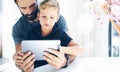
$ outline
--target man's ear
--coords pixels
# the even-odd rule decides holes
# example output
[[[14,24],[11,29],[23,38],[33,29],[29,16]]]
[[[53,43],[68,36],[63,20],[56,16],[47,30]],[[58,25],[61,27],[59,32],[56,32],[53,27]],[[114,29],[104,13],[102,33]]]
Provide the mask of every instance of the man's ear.
[[[56,23],[59,19],[60,15],[58,15],[56,19]]]
[[[37,15],[37,19],[40,19],[40,12],[38,12]]]

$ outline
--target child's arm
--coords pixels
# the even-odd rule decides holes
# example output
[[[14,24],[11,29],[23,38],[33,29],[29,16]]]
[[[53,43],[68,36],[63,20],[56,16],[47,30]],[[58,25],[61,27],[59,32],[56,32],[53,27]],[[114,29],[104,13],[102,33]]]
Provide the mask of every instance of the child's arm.
[[[72,42],[71,40],[67,47],[63,47],[63,45],[60,49],[60,51],[64,53],[69,55],[70,59],[70,61],[73,61],[76,56],[81,55],[82,57],[83,53],[83,48],[80,48],[78,44],[72,40]]]
[[[63,45],[60,49],[60,51],[66,54],[73,55],[73,56],[82,55],[83,53],[83,48],[80,48],[79,45],[72,40],[72,42],[71,40],[67,47],[63,47]]]

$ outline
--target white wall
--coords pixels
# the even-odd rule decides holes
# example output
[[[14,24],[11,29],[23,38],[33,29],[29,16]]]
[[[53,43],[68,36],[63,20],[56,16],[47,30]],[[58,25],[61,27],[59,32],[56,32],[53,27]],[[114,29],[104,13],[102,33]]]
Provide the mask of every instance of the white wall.
[[[8,58],[10,58],[11,59],[15,51],[14,43],[12,37],[12,28],[15,23],[15,19],[18,18],[19,18],[19,14],[20,14],[18,11],[18,9],[14,2],[14,0],[3,0],[2,4],[4,5],[2,5],[3,11],[2,9],[2,14],[3,20],[2,18],[3,31],[2,29],[3,33],[2,31],[3,45],[3,57]]]
[[[104,23],[103,24],[97,23],[95,24],[94,31],[94,56],[100,57],[98,56],[102,57],[100,56],[104,57],[108,56],[108,27],[109,23],[107,18],[104,18]]]
[[[2,12],[2,7],[1,2],[3,1],[0,1],[0,59],[2,56],[2,30],[1,32],[2,28],[2,17],[1,10]]]
[[[0,12],[2,9],[2,0],[0,0]]]

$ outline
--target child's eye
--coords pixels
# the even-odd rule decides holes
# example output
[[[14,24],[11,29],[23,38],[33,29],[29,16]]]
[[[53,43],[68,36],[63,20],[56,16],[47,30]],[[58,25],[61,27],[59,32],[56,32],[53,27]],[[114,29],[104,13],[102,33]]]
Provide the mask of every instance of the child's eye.
[[[46,16],[42,16],[42,18],[46,18]]]
[[[52,19],[54,19],[54,17],[49,17]]]

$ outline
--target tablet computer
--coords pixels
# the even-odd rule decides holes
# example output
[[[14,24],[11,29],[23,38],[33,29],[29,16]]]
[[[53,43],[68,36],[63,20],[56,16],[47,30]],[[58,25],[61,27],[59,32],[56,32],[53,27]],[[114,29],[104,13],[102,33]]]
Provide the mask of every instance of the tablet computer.
[[[57,51],[57,49],[60,44],[60,40],[23,40],[22,43],[22,52],[24,53],[28,51],[30,51],[35,54],[35,60],[45,60],[42,58],[44,51],[45,51],[49,49],[50,48],[56,49]]]

